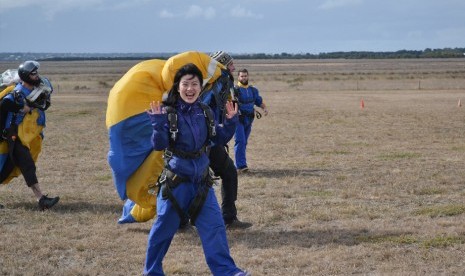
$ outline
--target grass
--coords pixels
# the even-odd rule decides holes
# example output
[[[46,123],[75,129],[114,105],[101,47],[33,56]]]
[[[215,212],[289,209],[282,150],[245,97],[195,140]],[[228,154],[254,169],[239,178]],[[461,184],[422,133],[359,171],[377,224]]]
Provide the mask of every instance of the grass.
[[[238,68],[246,67],[250,71],[251,82],[258,87],[269,108],[270,115],[255,121],[247,150],[250,173],[240,175],[237,205],[240,219],[252,222],[253,227],[245,231],[227,231],[231,254],[238,265],[258,275],[461,275],[465,273],[463,264],[465,224],[463,153],[465,148],[464,109],[457,106],[458,99],[465,99],[465,60],[461,59],[433,60],[350,60],[236,61]],[[116,193],[107,161],[108,141],[105,118],[108,90],[136,61],[80,61],[76,62],[42,62],[41,67],[43,74],[50,77],[56,89],[52,106],[48,112],[43,151],[38,162],[38,176],[45,193],[62,197],[60,203],[51,211],[39,212],[31,192],[20,178],[0,187],[0,202],[7,208],[0,210],[0,275],[141,275],[145,256],[147,237],[153,222],[118,226],[122,205]],[[164,262],[167,275],[209,275],[198,237],[193,231],[176,234]],[[0,63],[0,71],[18,66],[12,63]],[[362,97],[366,107],[359,107]],[[221,188],[215,187],[218,198]]]
[[[378,158],[385,161],[401,159],[406,159],[417,158],[421,156],[419,153],[405,152],[396,152],[392,153],[380,154]]]
[[[452,204],[448,204],[450,205],[440,206],[428,207],[422,208],[414,213],[421,215],[427,215],[431,217],[431,218],[447,216],[455,216],[460,215],[465,213],[465,205]]]

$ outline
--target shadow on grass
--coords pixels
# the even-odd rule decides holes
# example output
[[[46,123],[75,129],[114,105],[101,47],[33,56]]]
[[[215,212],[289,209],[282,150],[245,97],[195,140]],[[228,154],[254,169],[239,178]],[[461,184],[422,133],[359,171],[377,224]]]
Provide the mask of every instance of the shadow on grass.
[[[293,176],[315,176],[317,177],[322,176],[330,171],[326,169],[251,169],[245,173],[239,174],[239,177],[246,176],[260,177],[277,178],[281,178]]]
[[[58,212],[74,212],[78,213],[84,211],[103,213],[120,213],[122,209],[122,204],[106,204],[102,203],[80,202],[68,202],[60,201],[54,208]]]
[[[326,231],[277,231],[237,230],[227,231],[228,240],[230,247],[240,243],[250,248],[269,249],[293,246],[303,248],[309,248],[317,246],[325,246],[331,244],[335,244],[347,246],[354,246],[365,243],[393,242],[397,244],[405,244],[412,243],[411,238],[412,232],[371,232],[366,229],[351,230],[343,229],[338,230]],[[178,231],[175,237],[185,243],[192,245],[198,245],[200,240],[194,227],[188,230]],[[150,233],[150,228],[142,228],[140,227],[128,228],[127,231],[146,235]]]
[[[122,208],[122,204],[107,204],[87,202],[66,202],[61,199],[55,206],[50,209],[45,211],[59,213],[78,213],[82,212],[103,213],[117,213],[121,212]],[[38,206],[37,202],[18,202],[9,204],[4,208],[13,209],[24,209],[30,211],[41,211]]]
[[[228,232],[228,240],[230,245],[239,244],[246,244],[246,246],[253,248],[259,248],[263,249],[270,248],[275,248],[293,246],[297,247],[310,248],[316,246],[322,246],[330,244],[336,244],[348,246],[354,246],[369,241],[374,237],[382,237],[392,239],[392,237],[401,237],[411,235],[411,232],[398,232],[394,233],[390,232],[382,233],[372,233],[366,229],[356,229],[352,230],[342,229],[337,230],[325,231],[281,231],[275,232],[253,231],[234,231]]]

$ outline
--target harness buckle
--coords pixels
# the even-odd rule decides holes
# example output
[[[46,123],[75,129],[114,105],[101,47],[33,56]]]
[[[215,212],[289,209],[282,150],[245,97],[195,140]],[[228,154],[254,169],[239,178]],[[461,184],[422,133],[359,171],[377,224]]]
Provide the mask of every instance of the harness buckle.
[[[177,129],[175,130],[170,130],[172,140],[175,141],[177,136],[178,130]]]
[[[167,178],[166,173],[164,172],[162,172],[159,177],[157,183],[158,181],[158,184],[162,185],[166,182]]]
[[[212,136],[216,136],[216,128],[214,122],[211,124],[210,123],[211,130],[212,134],[211,132]]]
[[[173,157],[173,152],[166,149],[164,153],[164,157],[169,159]]]

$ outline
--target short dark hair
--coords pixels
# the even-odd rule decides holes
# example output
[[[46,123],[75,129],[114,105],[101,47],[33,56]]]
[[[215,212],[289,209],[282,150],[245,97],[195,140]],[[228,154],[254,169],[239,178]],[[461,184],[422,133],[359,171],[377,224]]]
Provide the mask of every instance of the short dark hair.
[[[178,90],[180,83],[181,78],[186,75],[193,75],[193,76],[198,78],[200,82],[200,85],[203,86],[203,77],[202,73],[198,67],[194,64],[193,63],[189,63],[179,68],[174,77],[173,85],[169,91],[168,96],[163,102],[164,105],[169,106],[173,106],[177,101],[180,95],[179,94]]]
[[[244,73],[248,74],[248,70],[244,68],[238,71],[238,76],[239,74],[240,73]]]

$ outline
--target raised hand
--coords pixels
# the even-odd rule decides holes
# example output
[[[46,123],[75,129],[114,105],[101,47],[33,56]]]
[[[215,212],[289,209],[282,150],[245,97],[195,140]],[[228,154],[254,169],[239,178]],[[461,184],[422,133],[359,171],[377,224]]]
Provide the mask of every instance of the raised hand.
[[[161,106],[159,101],[152,101],[150,104],[150,109],[146,112],[151,115],[160,114],[164,114],[165,112],[164,108]]]
[[[231,101],[227,101],[226,104],[226,118],[229,119],[233,118],[238,112],[238,105]]]

